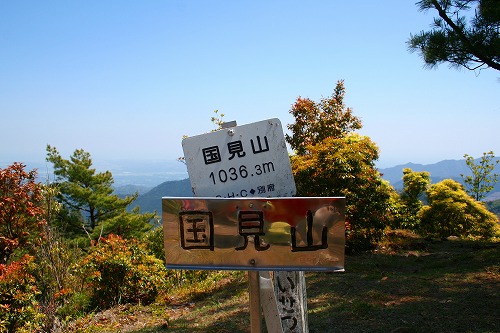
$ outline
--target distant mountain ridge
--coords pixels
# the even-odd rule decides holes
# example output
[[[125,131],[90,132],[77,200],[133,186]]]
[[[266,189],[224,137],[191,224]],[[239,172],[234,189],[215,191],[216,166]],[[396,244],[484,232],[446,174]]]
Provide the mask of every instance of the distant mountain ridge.
[[[433,164],[424,165],[422,164],[409,163],[388,168],[383,168],[379,170],[385,180],[389,181],[396,190],[401,190],[403,187],[402,177],[404,168],[410,168],[414,171],[428,171],[431,175],[431,183],[434,184],[446,179],[453,179],[462,183],[461,173],[467,175],[471,173],[466,164],[465,160],[444,160]],[[156,210],[157,214],[161,215],[161,198],[164,196],[170,196],[189,197],[193,196],[189,179],[185,179],[168,181],[164,182],[138,197],[134,204],[140,206],[142,212],[152,212]],[[495,187],[485,201],[490,201],[500,199],[500,183],[497,183]],[[498,164],[493,172],[494,173],[500,174],[500,167]]]
[[[387,180],[398,190],[403,189],[403,184],[402,177],[404,168],[410,168],[414,171],[420,172],[421,171],[429,171],[431,178],[431,183],[433,184],[446,179],[453,179],[463,184],[461,174],[470,175],[471,173],[464,159],[461,160],[445,160],[432,164],[425,165],[421,164],[409,163],[388,168],[380,169],[383,178]],[[494,195],[496,192],[500,192],[500,183],[497,182],[490,195]],[[500,174],[500,165],[496,165],[496,166],[492,173]],[[478,163],[479,159],[475,161]]]
[[[402,182],[403,170],[406,168],[410,168],[414,171],[420,172],[425,171],[430,172],[432,183],[436,183],[444,179],[448,179],[450,178],[458,181],[462,180],[460,174],[467,174],[470,172],[464,160],[445,160],[432,164],[425,165],[421,164],[409,163],[388,168],[380,169],[383,178],[388,181],[397,189],[403,189],[403,180]]]
[[[146,193],[141,195],[134,201],[133,206],[140,206],[141,212],[155,212],[161,217],[162,206],[161,202],[161,198],[165,196],[184,197],[191,197],[193,196],[189,179],[187,179],[168,181],[164,182],[157,186],[152,189]]]

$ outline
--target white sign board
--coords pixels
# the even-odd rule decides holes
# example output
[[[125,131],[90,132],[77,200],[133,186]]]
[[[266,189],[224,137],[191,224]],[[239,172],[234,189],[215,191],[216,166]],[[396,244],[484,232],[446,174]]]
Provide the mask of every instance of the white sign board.
[[[186,138],[182,142],[185,159],[194,195],[200,197],[240,198],[251,197],[292,197],[296,191],[281,123],[278,119],[274,118],[245,125],[227,128],[214,132]]]

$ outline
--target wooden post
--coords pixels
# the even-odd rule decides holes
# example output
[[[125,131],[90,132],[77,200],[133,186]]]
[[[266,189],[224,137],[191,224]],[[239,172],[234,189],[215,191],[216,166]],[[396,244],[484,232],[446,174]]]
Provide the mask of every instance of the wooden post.
[[[260,279],[258,271],[248,271],[249,287],[249,296],[250,318],[250,323],[251,333],[262,333],[261,303],[260,296]]]

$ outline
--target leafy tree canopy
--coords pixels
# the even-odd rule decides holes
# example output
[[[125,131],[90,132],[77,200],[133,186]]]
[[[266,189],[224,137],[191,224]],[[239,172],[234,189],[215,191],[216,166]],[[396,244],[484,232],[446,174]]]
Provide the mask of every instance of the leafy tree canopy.
[[[342,137],[350,132],[361,128],[362,124],[360,119],[353,115],[352,109],[347,107],[344,102],[345,90],[344,84],[341,79],[337,84],[332,95],[327,98],[322,98],[318,103],[306,98],[299,97],[289,112],[295,117],[295,122],[287,126],[292,134],[290,135],[286,134],[286,140],[299,156],[307,153],[308,146],[313,146],[321,142],[328,137]]]
[[[390,199],[394,191],[388,182],[384,181],[374,165],[379,156],[378,147],[367,137],[352,132],[362,127],[362,122],[344,102],[345,91],[344,82],[339,80],[332,95],[317,102],[299,97],[290,110],[295,119],[295,123],[287,125],[292,135],[286,135],[287,141],[297,154],[290,158],[299,196],[346,196],[347,242],[348,250],[359,250],[368,248],[380,237],[387,222]]]
[[[418,201],[420,196],[426,191],[431,182],[430,173],[426,171],[418,172],[413,171],[411,168],[403,168],[403,190],[402,197],[408,201]]]
[[[413,230],[415,230],[420,222],[418,215],[419,212],[422,207],[422,202],[420,199],[428,188],[431,182],[430,173],[425,171],[418,172],[414,171],[410,168],[403,168],[403,190],[400,195],[399,200],[395,200],[393,205],[394,215],[393,223],[392,227],[397,228],[403,228]]]
[[[434,67],[445,61],[456,67],[464,67],[470,70],[489,67],[500,71],[500,1],[496,0],[422,0],[417,3],[421,11],[435,9],[440,17],[435,18],[431,31],[422,31],[415,35],[411,35],[408,44],[410,52],[419,51],[427,66]]]
[[[367,137],[352,133],[344,137],[337,138],[331,137],[327,138],[320,144],[307,147],[309,153],[305,155],[296,155],[291,158],[292,169],[297,186],[297,196],[346,196],[346,214],[351,230],[348,231],[348,245],[360,249],[369,247],[372,241],[377,239],[388,222],[389,200],[394,189],[388,183],[382,179],[380,174],[373,164],[379,155],[378,147]],[[361,240],[366,243],[353,245]]]
[[[478,201],[484,199],[487,194],[493,190],[494,186],[498,180],[498,174],[492,173],[499,161],[500,160],[494,160],[495,158],[493,151],[485,152],[476,165],[475,159],[465,153],[464,158],[466,158],[466,163],[472,174],[466,176],[462,173],[461,176],[465,184],[468,194]]]
[[[141,214],[138,205],[129,212],[125,210],[118,215],[99,223],[99,225],[93,230],[92,239],[98,239],[101,237],[106,237],[112,234],[119,235],[123,238],[128,239],[134,238],[137,239],[141,239],[147,232],[151,230],[152,226],[149,222],[156,217],[156,213],[147,213]]]

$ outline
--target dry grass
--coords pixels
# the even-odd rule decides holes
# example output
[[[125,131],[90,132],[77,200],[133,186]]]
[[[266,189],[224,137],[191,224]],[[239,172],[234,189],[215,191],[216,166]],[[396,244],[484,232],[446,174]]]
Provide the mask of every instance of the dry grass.
[[[308,286],[310,332],[317,332],[500,332],[500,314],[497,309],[499,305],[500,277],[497,270],[500,265],[500,249],[499,244],[456,241],[445,241],[436,243],[427,243],[425,249],[395,253],[364,254],[350,258],[346,261],[346,274],[327,276],[319,274],[309,275]]]

